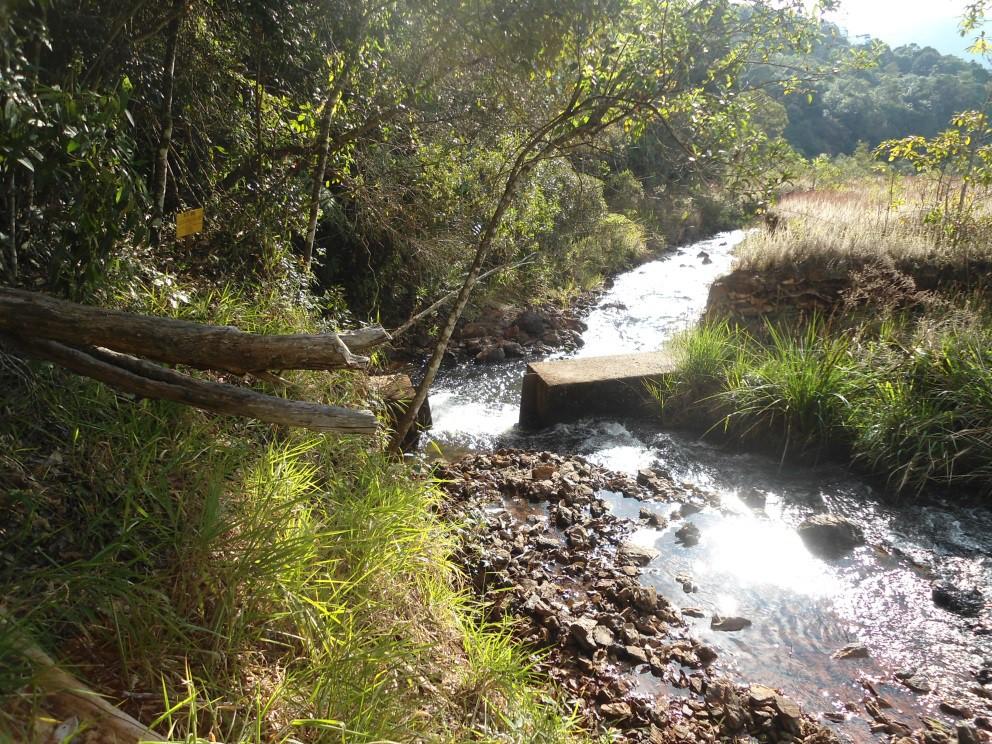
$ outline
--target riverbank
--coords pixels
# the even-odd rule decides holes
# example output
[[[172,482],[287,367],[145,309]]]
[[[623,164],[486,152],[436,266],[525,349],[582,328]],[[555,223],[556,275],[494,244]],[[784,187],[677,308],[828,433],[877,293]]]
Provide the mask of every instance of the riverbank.
[[[629,521],[629,536],[660,554],[638,572],[638,582],[678,605],[700,608],[704,617],[681,616],[690,637],[719,654],[710,667],[721,670],[737,685],[764,684],[782,691],[845,741],[868,742],[914,734],[916,741],[954,741],[960,723],[965,742],[973,734],[981,740],[988,717],[981,674],[992,654],[982,618],[963,617],[934,602],[933,591],[941,581],[966,590],[989,583],[990,526],[986,512],[962,505],[909,501],[894,509],[874,488],[845,469],[809,458],[783,467],[778,449],[773,459],[713,446],[694,437],[628,421],[581,421],[532,434],[515,428],[522,363],[515,361],[493,366],[463,365],[449,371],[432,398],[437,427],[429,437],[447,452],[491,453],[507,447],[572,457],[633,477],[641,470],[667,471],[676,485],[686,483],[710,496],[699,501],[700,511],[689,518],[698,530],[698,543],[689,549],[678,536],[680,520],[655,526],[639,519],[643,502],[604,492],[612,516]],[[621,276],[586,318],[588,326],[579,356],[653,350],[703,314],[711,281],[731,268],[733,246],[743,236],[723,235]],[[819,515],[845,516],[866,541],[840,557],[820,557],[802,541],[803,523]],[[548,632],[520,605],[528,600],[511,589],[501,605],[520,606],[522,627],[537,638]],[[713,614],[752,620],[750,628],[728,633],[711,628]],[[537,521],[528,529],[541,535],[558,530],[567,556],[567,526]],[[557,636],[556,653],[582,655],[568,636]],[[488,533],[507,536],[512,530],[496,520]],[[848,659],[831,658],[848,645],[859,648]],[[530,507],[525,514],[539,520],[552,512]],[[930,693],[913,692],[903,680],[923,689],[925,679]],[[677,700],[685,691],[665,687],[665,693]],[[481,512],[473,522],[487,525]],[[591,718],[601,717],[593,702]],[[532,570],[524,557],[523,572]]]

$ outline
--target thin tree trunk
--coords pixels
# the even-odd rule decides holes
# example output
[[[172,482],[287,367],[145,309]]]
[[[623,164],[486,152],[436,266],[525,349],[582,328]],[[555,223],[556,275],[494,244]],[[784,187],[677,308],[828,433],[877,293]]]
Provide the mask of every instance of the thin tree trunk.
[[[424,378],[418,387],[415,396],[396,425],[391,441],[391,447],[393,451],[399,452],[422,407],[428,396],[442,362],[455,327],[467,304],[473,289],[479,278],[482,266],[488,254],[503,217],[511,202],[515,193],[517,184],[529,169],[529,165],[525,159],[527,154],[526,150],[518,159],[508,178],[499,202],[488,222],[477,246],[474,259],[436,344],[426,369]]]
[[[341,95],[342,87],[341,83],[336,83],[333,90],[329,94],[324,103],[317,146],[317,160],[312,182],[306,239],[303,258],[305,267],[308,271],[312,263],[313,251],[320,208],[320,197],[323,186],[330,149],[330,136],[333,114]]]
[[[179,35],[185,13],[185,0],[174,0],[173,7],[174,17],[169,25],[165,56],[163,64],[163,98],[160,116],[161,131],[156,159],[155,180],[153,191],[153,200],[156,222],[155,239],[159,242],[164,228],[165,206],[169,170],[168,157],[171,148],[174,128],[173,105],[175,82],[175,69]]]
[[[7,204],[9,213],[8,218],[8,224],[9,242],[7,251],[6,270],[11,280],[16,280],[18,272],[17,220],[17,204],[16,177],[12,167],[7,177]]]

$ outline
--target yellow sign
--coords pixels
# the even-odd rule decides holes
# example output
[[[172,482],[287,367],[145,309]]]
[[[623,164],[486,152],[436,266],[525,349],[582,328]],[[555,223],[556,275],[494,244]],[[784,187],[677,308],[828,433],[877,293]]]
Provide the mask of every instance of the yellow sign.
[[[202,232],[204,223],[204,210],[201,208],[178,213],[176,219],[176,235],[179,239]]]

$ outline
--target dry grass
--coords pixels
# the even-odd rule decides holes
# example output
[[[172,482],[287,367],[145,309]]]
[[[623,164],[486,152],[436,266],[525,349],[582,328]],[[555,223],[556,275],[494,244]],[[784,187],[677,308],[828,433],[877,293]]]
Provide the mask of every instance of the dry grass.
[[[783,197],[773,214],[779,220],[774,227],[768,224],[751,233],[738,250],[736,268],[748,270],[766,270],[780,266],[813,265],[841,266],[877,262],[898,266],[929,264],[939,267],[960,267],[978,261],[992,260],[992,206],[984,194],[979,195],[967,220],[955,238],[940,226],[926,223],[927,215],[935,205],[935,184],[919,177],[880,178],[853,182],[834,189],[791,193]]]

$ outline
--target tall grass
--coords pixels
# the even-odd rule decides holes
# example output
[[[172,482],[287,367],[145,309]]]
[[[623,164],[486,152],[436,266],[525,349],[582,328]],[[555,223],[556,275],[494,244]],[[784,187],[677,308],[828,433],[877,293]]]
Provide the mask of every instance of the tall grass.
[[[454,533],[435,516],[438,491],[361,440],[320,436],[210,415],[169,403],[133,399],[45,366],[0,365],[0,590],[4,599],[0,627],[0,739],[29,740],[46,710],[16,640],[26,633],[94,689],[173,740],[238,742],[569,741],[584,737],[571,716],[560,707],[505,628],[488,627],[461,589],[461,580],[450,560]],[[249,328],[302,329],[316,322],[271,300],[220,290],[168,308],[171,312]],[[354,402],[363,385],[348,374],[297,373],[291,380],[313,397]],[[163,310],[152,293],[144,307]]]
[[[725,425],[747,439],[783,435],[783,456],[790,449],[802,451],[830,441],[843,420],[848,384],[848,345],[843,338],[830,337],[815,319],[802,332],[792,333],[769,324],[766,328],[769,341],[760,351],[754,351],[748,364],[738,368],[735,375],[727,378],[727,389],[721,393],[729,412]]]
[[[972,310],[939,318],[906,316],[835,332],[816,320],[801,330],[769,325],[761,338],[727,325],[703,325],[674,341],[678,365],[672,381],[656,393],[665,408],[691,409],[691,417],[737,440],[780,448],[783,458],[824,450],[849,452],[853,462],[886,480],[894,492],[914,494],[928,488],[961,487],[986,494],[992,493],[992,328],[987,311]]]
[[[965,239],[948,239],[936,234],[927,216],[933,209],[934,185],[921,177],[863,178],[834,188],[786,194],[774,209],[774,227],[764,226],[751,232],[738,249],[736,268],[763,271],[775,268],[802,266],[845,266],[867,262],[879,262],[905,268],[924,265],[942,268],[965,268],[973,262],[992,260],[992,226],[988,203],[984,202],[977,207],[972,226]]]

